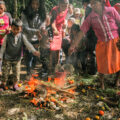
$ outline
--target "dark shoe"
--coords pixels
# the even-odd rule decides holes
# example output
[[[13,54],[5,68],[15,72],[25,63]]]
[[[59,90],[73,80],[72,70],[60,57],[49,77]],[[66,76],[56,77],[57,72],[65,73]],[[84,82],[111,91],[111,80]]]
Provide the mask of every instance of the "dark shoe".
[[[4,90],[8,90],[8,88],[5,84],[1,84],[0,87],[0,88]]]

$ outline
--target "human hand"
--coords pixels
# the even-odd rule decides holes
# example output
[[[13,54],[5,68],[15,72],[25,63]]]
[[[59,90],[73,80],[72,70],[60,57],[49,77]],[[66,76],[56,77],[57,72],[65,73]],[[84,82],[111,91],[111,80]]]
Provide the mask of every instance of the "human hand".
[[[41,29],[42,34],[47,36],[48,34],[48,32],[44,27],[42,28]]]
[[[54,35],[59,35],[59,31],[57,30],[55,30],[53,31]]]
[[[75,53],[75,46],[73,45],[72,44],[68,50],[69,57],[70,56],[71,56],[74,51]]]
[[[52,42],[54,40],[51,38],[49,38],[49,42]]]
[[[40,52],[39,51],[35,51],[33,54],[36,56],[40,57]]]
[[[38,32],[36,33],[38,37],[39,42],[42,38],[42,35],[41,35],[40,31],[36,31]]]
[[[66,24],[63,24],[62,28],[64,29],[68,26]]]

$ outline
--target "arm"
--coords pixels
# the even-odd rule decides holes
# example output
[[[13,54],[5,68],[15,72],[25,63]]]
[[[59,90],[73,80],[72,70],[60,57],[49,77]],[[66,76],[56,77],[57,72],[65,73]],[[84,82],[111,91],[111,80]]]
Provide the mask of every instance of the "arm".
[[[41,29],[46,27],[46,22],[42,22],[42,23],[39,28],[40,31]]]
[[[59,34],[59,30],[58,32],[55,22],[53,22],[52,25],[53,32],[56,36],[57,35]]]
[[[6,35],[4,41],[0,50],[0,59],[3,59],[3,55],[6,49],[6,43],[7,37]]]
[[[69,53],[70,55],[74,52],[75,48],[77,48],[79,44],[79,43],[84,36],[87,32],[89,29],[91,25],[91,21],[90,16],[88,16],[83,23],[80,29],[81,29],[81,31],[77,33],[75,37],[74,38],[73,44],[71,45],[69,49]]]
[[[40,53],[37,51],[35,49],[31,43],[29,42],[25,36],[24,34],[23,37],[23,41],[28,50],[32,52],[35,56],[40,56]]]
[[[75,43],[74,44],[76,48],[77,48],[81,40],[84,36],[84,32],[80,31],[76,36],[75,39]]]
[[[56,22],[57,12],[56,10],[53,10],[51,14],[51,20],[50,21],[54,34],[58,35],[59,33],[56,26]]]
[[[119,14],[114,7],[112,7],[113,9],[113,18],[115,18],[116,22],[119,26],[120,28],[120,15]]]
[[[30,28],[26,17],[24,14],[22,14],[21,19],[23,23],[23,30],[29,34],[37,34],[37,33],[39,30],[38,29]]]
[[[10,13],[6,12],[5,13],[9,18],[9,25],[13,25],[12,24],[13,19]]]
[[[33,53],[36,51],[32,44],[28,41],[25,35],[23,35],[23,41],[28,50],[32,52]]]
[[[69,49],[69,55],[71,55],[75,50],[78,46],[81,40],[84,36],[84,32],[80,31],[79,34],[78,32],[74,39],[74,43],[72,43]]]

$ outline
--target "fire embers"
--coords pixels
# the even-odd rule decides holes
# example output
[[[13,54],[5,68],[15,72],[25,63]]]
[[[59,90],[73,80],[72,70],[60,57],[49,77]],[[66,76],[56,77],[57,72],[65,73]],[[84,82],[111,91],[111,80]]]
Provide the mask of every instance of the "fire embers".
[[[66,78],[66,72],[56,72],[56,75],[54,76],[50,76],[48,77],[48,81],[45,81],[39,80],[35,77],[38,75],[32,75],[32,78],[31,76],[30,80],[25,87],[25,90],[26,96],[31,98],[32,96],[32,100],[30,102],[34,104],[36,107],[41,108],[49,109],[53,110],[57,111],[55,110],[60,110],[64,108],[66,106],[67,100],[71,99],[75,99],[75,92],[76,84],[74,87],[74,80],[65,80]],[[73,84],[72,86],[70,85]]]
[[[38,98],[33,98],[33,100],[29,101],[32,103],[36,106],[41,108],[45,107],[49,107],[50,105],[49,106],[49,101],[47,99],[46,101],[42,98],[36,99]]]
[[[60,110],[62,108],[60,108],[58,104],[57,106],[57,102],[56,104],[54,100],[54,102],[49,99],[45,99],[41,97],[39,99],[33,98],[34,99],[29,102],[33,103],[36,107],[43,108],[45,108],[53,110]]]

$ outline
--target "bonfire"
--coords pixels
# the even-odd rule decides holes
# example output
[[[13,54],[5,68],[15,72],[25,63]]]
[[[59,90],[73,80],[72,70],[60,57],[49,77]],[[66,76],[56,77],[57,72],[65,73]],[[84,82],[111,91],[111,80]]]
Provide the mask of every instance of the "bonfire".
[[[75,99],[75,93],[76,95],[75,88],[76,90],[76,85],[74,81],[75,80],[66,80],[66,75],[67,77],[68,72],[64,71],[60,72],[57,71],[54,76],[48,76],[48,77],[47,81],[39,80],[38,78],[38,74],[33,74],[32,76],[25,86],[25,92],[27,97],[32,97],[32,100],[29,101],[37,107],[41,108],[45,108],[55,110],[59,110],[65,107],[66,107],[65,102],[69,99]]]

